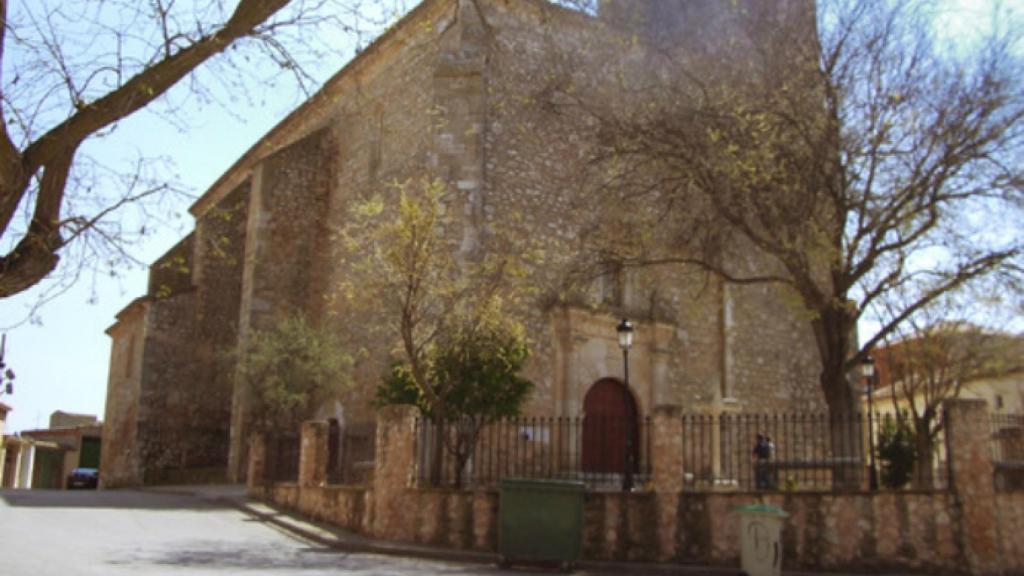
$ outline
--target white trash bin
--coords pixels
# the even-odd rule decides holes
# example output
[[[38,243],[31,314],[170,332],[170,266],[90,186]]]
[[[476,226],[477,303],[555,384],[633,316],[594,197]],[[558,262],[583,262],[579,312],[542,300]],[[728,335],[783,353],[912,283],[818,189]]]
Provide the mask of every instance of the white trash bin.
[[[748,505],[737,509],[740,515],[741,557],[741,571],[748,576],[781,576],[782,548],[781,535],[783,523],[788,514],[779,508],[767,505]]]

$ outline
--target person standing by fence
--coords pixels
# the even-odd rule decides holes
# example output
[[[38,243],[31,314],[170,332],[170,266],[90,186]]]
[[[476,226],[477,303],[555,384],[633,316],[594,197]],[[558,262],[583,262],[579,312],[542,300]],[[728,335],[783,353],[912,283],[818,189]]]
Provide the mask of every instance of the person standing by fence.
[[[753,449],[753,456],[755,471],[755,485],[757,490],[766,490],[771,487],[769,463],[771,457],[772,447],[771,443],[768,437],[762,433],[758,433],[756,437],[755,445]]]

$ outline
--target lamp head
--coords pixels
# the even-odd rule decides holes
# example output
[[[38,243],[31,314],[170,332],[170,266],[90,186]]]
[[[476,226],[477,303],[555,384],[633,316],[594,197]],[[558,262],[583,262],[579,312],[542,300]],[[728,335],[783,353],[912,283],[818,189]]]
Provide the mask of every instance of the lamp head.
[[[869,355],[864,357],[862,361],[862,373],[865,377],[870,379],[874,377],[876,367],[875,364],[875,359]]]
[[[633,326],[628,319],[623,319],[616,329],[618,335],[619,347],[626,351],[632,347],[635,330]]]

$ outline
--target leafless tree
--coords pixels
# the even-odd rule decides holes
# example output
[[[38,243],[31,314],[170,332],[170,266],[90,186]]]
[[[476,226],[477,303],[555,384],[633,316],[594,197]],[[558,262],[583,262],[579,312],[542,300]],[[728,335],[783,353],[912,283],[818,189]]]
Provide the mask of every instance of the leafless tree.
[[[948,297],[916,312],[885,338],[885,345],[873,353],[888,386],[884,389],[892,403],[893,410],[911,422],[917,457],[917,471],[914,482],[921,488],[931,488],[934,480],[933,463],[936,442],[945,427],[945,420],[941,417],[943,401],[959,397],[965,385],[975,379],[995,377],[1024,368],[1024,339],[1002,331],[983,328],[969,320],[972,306],[963,300]],[[880,306],[885,310],[878,315],[886,318],[900,314],[905,305],[893,304],[894,295],[888,295]]]
[[[696,46],[679,37],[666,37],[675,44],[646,46],[646,71],[621,70],[617,86],[627,97],[592,98],[563,75],[550,102],[583,111],[593,119],[600,139],[590,176],[607,211],[591,246],[604,256],[634,266],[681,264],[699,267],[731,283],[774,283],[810,321],[821,365],[820,384],[832,414],[848,414],[857,404],[850,378],[866,354],[921,309],[979,279],[997,276],[1011,282],[1020,280],[1022,248],[1024,100],[1018,39],[1011,25],[954,47],[938,40],[932,4],[908,0],[819,3],[815,19],[809,3],[738,2],[725,20],[729,34],[712,33],[719,43]],[[857,346],[858,320],[878,299],[896,289],[907,295],[902,307]]]
[[[0,299],[21,293],[54,272],[63,256],[68,261],[67,274],[77,275],[83,267],[98,265],[112,271],[132,257],[125,248],[150,225],[168,196],[180,192],[157,159],[140,158],[132,169],[106,166],[83,152],[86,145],[115,131],[122,120],[154,105],[172,123],[183,109],[223,98],[231,100],[276,84],[307,93],[318,83],[308,69],[347,34],[372,34],[404,9],[403,0],[117,0],[101,2],[44,0],[16,3],[0,0],[0,63],[3,71],[2,98],[3,128],[0,132]],[[120,214],[129,205],[142,211],[140,227],[129,229]],[[256,63],[261,58],[269,59],[273,66]],[[178,84],[184,89],[168,94]]]

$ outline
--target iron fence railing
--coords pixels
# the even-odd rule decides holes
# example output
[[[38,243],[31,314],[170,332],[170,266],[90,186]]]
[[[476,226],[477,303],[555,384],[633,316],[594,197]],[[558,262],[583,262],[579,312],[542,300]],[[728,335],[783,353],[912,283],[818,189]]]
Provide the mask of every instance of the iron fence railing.
[[[426,418],[416,422],[416,481],[423,486],[481,487],[493,485],[507,477],[583,480],[592,489],[622,489],[629,469],[633,486],[641,486],[650,479],[651,429],[650,420],[607,417],[535,417],[503,419],[479,426],[469,420],[447,422],[442,428]]]
[[[329,425],[328,448],[328,482],[332,484],[364,484],[371,480],[375,464],[376,422],[369,423],[351,424],[341,427],[335,424]]]
[[[991,416],[992,428],[991,443],[995,476],[994,480],[996,489],[1002,491],[1017,491],[1024,490],[1024,414],[995,414]]]
[[[917,447],[909,422],[892,416],[859,414],[837,417],[826,414],[796,413],[792,414],[757,414],[685,415],[682,422],[683,434],[682,451],[684,491],[752,490],[773,491],[839,491],[904,488],[935,489],[948,487],[948,475],[945,463],[945,433],[940,429],[931,439],[922,456],[906,455]],[[902,449],[884,451],[878,449],[901,428]],[[757,448],[759,434],[766,438],[767,450]]]
[[[300,434],[284,432],[282,433],[274,433],[266,435],[266,448],[265,479],[270,482],[297,482],[299,474],[299,465],[301,445]]]

